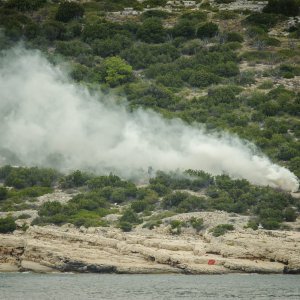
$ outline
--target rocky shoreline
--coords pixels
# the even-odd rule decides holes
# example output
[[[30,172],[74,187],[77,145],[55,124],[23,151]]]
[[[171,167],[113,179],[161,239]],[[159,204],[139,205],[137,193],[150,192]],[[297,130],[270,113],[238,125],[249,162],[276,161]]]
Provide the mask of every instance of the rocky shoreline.
[[[189,234],[173,235],[158,231],[139,228],[132,232],[125,233],[115,228],[76,228],[67,224],[61,227],[51,226],[40,227],[31,225],[26,232],[16,231],[12,234],[0,234],[0,272],[16,272],[28,271],[44,273],[55,272],[140,274],[172,273],[191,274],[224,274],[237,272],[242,273],[284,274],[300,274],[300,232],[290,231],[272,231],[245,229],[238,229],[219,237],[214,237],[207,231],[202,234]]]

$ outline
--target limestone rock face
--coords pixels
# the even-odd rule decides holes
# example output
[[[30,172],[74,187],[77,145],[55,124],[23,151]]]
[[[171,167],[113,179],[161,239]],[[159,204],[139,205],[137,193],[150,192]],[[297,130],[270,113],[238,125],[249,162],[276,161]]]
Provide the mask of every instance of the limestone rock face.
[[[219,274],[232,272],[263,273],[300,273],[300,232],[258,231],[239,229],[228,233],[220,237],[214,237],[207,231],[203,236],[196,234],[190,234],[172,235],[143,229],[128,233],[124,233],[114,228],[103,228],[77,229],[72,226],[65,225],[61,227],[50,226],[42,227],[34,226],[29,228],[26,233],[18,232],[8,235],[0,235],[0,271],[30,270],[36,272],[68,271],[77,272],[116,273],[173,273],[196,274]]]

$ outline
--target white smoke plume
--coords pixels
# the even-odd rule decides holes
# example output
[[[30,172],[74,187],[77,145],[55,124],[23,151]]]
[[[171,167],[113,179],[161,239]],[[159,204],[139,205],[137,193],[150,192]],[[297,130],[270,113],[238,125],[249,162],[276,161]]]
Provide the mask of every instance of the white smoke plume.
[[[0,147],[14,153],[24,165],[50,166],[58,166],[63,170],[87,169],[91,168],[99,173],[106,173],[111,170],[124,177],[138,176],[142,173],[146,173],[149,166],[156,170],[171,170],[200,169],[215,175],[225,173],[234,178],[244,178],[254,184],[276,187],[289,191],[298,191],[298,182],[296,176],[287,169],[274,164],[266,157],[258,154],[254,146],[233,136],[207,133],[199,126],[189,126],[178,120],[166,120],[156,113],[140,109],[134,112],[129,112],[124,105],[118,105],[102,94],[92,95],[86,90],[71,82],[59,68],[52,65],[37,51],[30,51],[22,49],[14,49],[1,54],[0,63]]]

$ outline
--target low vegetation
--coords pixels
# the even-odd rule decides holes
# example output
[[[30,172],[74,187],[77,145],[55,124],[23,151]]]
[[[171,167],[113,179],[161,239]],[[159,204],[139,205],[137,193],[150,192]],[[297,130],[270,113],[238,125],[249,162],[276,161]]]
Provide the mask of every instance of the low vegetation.
[[[294,222],[300,210],[300,200],[293,198],[290,194],[267,187],[257,187],[244,180],[234,180],[226,175],[212,176],[202,171],[188,170],[184,173],[172,172],[168,173],[160,171],[150,179],[150,183],[145,187],[140,187],[115,175],[99,176],[82,172],[77,170],[68,175],[57,175],[56,180],[51,183],[59,186],[65,190],[75,188],[81,192],[75,195],[68,203],[64,204],[57,201],[47,202],[37,207],[35,203],[37,197],[53,191],[51,187],[44,187],[44,181],[35,180],[35,186],[27,187],[22,189],[8,188],[4,177],[5,186],[0,189],[1,193],[0,210],[5,211],[33,208],[38,209],[39,216],[32,224],[54,224],[61,225],[67,223],[71,223],[78,227],[107,226],[108,224],[104,217],[110,214],[121,214],[119,220],[115,225],[128,232],[135,226],[144,222],[144,227],[151,229],[160,225],[162,218],[181,213],[222,210],[223,211],[255,216],[255,225],[261,224],[266,229],[279,229],[282,222]],[[46,169],[32,168],[16,168],[5,166],[0,169],[0,173],[4,174],[7,170],[14,174],[14,182],[19,182],[23,178],[24,172],[33,178],[45,173]],[[203,219],[192,218],[188,224],[178,223],[171,224],[172,232],[179,234],[184,226],[192,227],[198,232],[203,229]],[[163,214],[157,214],[156,211],[163,211]],[[59,174],[51,170],[50,174]],[[249,227],[253,228],[252,222]]]
[[[270,0],[262,12],[219,10],[204,2],[197,11],[180,7],[170,13],[158,7],[166,5],[167,1],[147,0],[142,3],[132,0],[75,2],[36,0],[32,1],[10,0],[0,2],[1,50],[11,47],[21,40],[27,48],[39,49],[47,55],[51,61],[65,61],[69,64],[71,78],[93,90],[112,90],[116,95],[127,99],[129,109],[150,108],[159,112],[167,118],[179,118],[189,124],[203,122],[209,132],[224,131],[235,134],[252,142],[273,161],[289,169],[300,178],[300,93],[291,83],[300,76],[299,52],[300,24],[288,25],[288,18],[299,14],[299,0]],[[265,229],[280,229],[283,222],[292,222],[298,217],[300,206],[299,201],[287,193],[270,188],[251,185],[245,180],[232,180],[227,175],[213,176],[200,170],[188,170],[182,174],[175,172],[168,173],[159,171],[151,177],[146,187],[140,187],[115,175],[98,176],[77,170],[66,176],[50,168],[2,166],[0,170],[0,211],[9,211],[33,208],[39,210],[39,216],[33,224],[58,224],[71,223],[77,226],[104,226],[108,224],[104,216],[111,214],[120,214],[120,219],[114,225],[127,232],[143,222],[144,227],[151,229],[160,226],[161,220],[169,214],[219,210],[253,216],[247,227],[257,229],[260,223]],[[67,191],[73,189],[80,193],[66,203],[48,202],[39,207],[35,203],[38,197],[51,192],[57,187]],[[232,225],[222,224],[213,229],[213,235],[223,235]],[[192,219],[188,225],[200,232],[203,227],[203,219]],[[174,221],[171,225],[172,233],[179,233],[185,225]],[[119,13],[129,6],[137,11],[137,15],[127,16]],[[12,218],[1,220],[13,228]],[[217,0],[218,4],[234,2],[232,0]],[[280,31],[278,37],[270,34],[273,30]],[[156,9],[142,11],[148,6]]]

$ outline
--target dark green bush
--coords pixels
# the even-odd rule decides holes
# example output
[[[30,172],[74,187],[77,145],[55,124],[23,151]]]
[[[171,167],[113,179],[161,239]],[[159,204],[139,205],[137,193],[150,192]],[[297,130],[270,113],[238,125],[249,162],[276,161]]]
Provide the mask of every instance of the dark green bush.
[[[275,230],[280,228],[280,222],[276,220],[272,219],[264,219],[266,220],[262,220],[261,223],[264,229],[271,230]]]
[[[155,227],[159,227],[162,223],[162,221],[160,220],[150,220],[152,221],[146,222],[143,226],[143,228],[147,228],[151,230],[155,228]]]
[[[148,18],[159,18],[164,19],[169,17],[170,15],[171,14],[165,11],[154,9],[156,10],[148,10],[143,12],[141,16],[141,19],[144,20]]]
[[[198,71],[193,71],[190,76],[188,81],[191,86],[198,87],[206,87],[210,85],[219,83],[220,81],[220,77],[210,72],[203,69],[199,69]]]
[[[2,167],[6,170],[2,173],[3,175],[2,179],[4,179],[5,185],[14,187],[18,189],[23,189],[21,188],[36,186],[49,187],[53,186],[60,176],[58,172],[52,169],[40,168],[34,167],[30,168],[22,167]]]
[[[13,218],[14,217],[8,216],[4,218],[0,218],[0,233],[9,233],[14,231],[15,229],[16,231],[16,224]]]
[[[146,8],[148,6],[153,7],[157,7],[161,6],[163,7],[167,4],[167,0],[147,0],[143,2],[143,4]]]
[[[164,28],[163,28],[161,20],[158,18],[147,18],[140,27],[137,32],[137,37],[142,41],[148,43],[161,43],[165,41],[166,36]]]
[[[90,180],[91,176],[91,175],[88,174],[80,171],[78,170],[77,170],[72,173],[64,177],[60,180],[60,186],[63,188],[70,188],[79,187],[87,184],[87,181]]]
[[[101,39],[97,39],[92,43],[92,47],[94,54],[104,57],[113,56],[117,55],[123,50],[131,46],[132,44],[132,39],[126,35],[124,34],[115,34],[113,38]]]
[[[204,225],[203,222],[204,224],[203,218],[198,218],[192,217],[190,220],[191,225],[196,231],[197,232],[198,232],[203,229]]]
[[[180,15],[180,19],[185,19],[194,22],[196,24],[200,22],[203,22],[207,20],[207,13],[204,11],[198,10],[200,11],[191,11],[185,12]]]
[[[143,200],[137,200],[139,201],[135,201],[131,203],[131,207],[134,212],[139,213],[144,211],[149,207],[149,203],[147,201]]]
[[[126,232],[130,232],[131,231],[133,227],[132,223],[124,221],[123,221],[119,223],[119,228],[123,230],[122,231]]]
[[[209,38],[213,37],[218,34],[219,29],[217,24],[210,22],[208,22],[198,27],[197,32],[197,37],[202,38]]]
[[[293,222],[297,219],[297,215],[295,210],[293,208],[289,207],[285,209],[283,213],[283,216],[286,222]]]
[[[254,230],[257,230],[258,229],[258,225],[259,225],[257,221],[255,220],[249,220],[246,226],[244,227],[249,228],[250,228]]]
[[[178,49],[169,43],[165,43],[160,45],[150,45],[142,43],[138,43],[127,49],[121,52],[121,56],[127,60],[133,67],[137,69],[144,68],[152,64],[157,63],[167,63],[171,62],[180,56]]]
[[[266,13],[252,13],[252,14],[248,16],[245,20],[246,23],[253,25],[260,26],[263,28],[270,28],[274,26],[280,21],[284,19],[282,16],[274,14]]]
[[[46,202],[40,206],[42,207],[39,208],[39,216],[53,216],[61,212],[63,207],[61,203],[57,201],[53,201],[51,202]]]
[[[269,0],[267,5],[264,7],[263,12],[268,13],[282,14],[288,16],[297,16],[300,12],[300,4],[298,0]]]
[[[178,220],[172,220],[170,223],[171,228],[170,229],[170,233],[175,234],[180,234],[181,232],[182,227],[185,225],[182,221]]]
[[[46,0],[9,0],[3,5],[7,8],[14,9],[16,9],[20,11],[27,11],[36,10],[42,6],[48,1]]]
[[[135,212],[131,209],[126,209],[123,214],[119,220],[120,223],[125,222],[132,224],[140,224],[142,222],[141,220]]]
[[[210,230],[211,231],[213,236],[218,237],[223,235],[229,231],[230,231],[234,230],[234,226],[230,224],[220,224]]]
[[[223,4],[227,4],[237,1],[235,0],[215,0],[216,3]]]
[[[239,33],[235,32],[228,32],[227,35],[227,41],[230,42],[238,42],[242,43],[244,40],[243,36]]]
[[[66,29],[63,23],[57,21],[51,20],[43,23],[42,27],[42,31],[46,39],[50,41],[59,40],[63,40],[65,37]]]
[[[196,36],[196,27],[193,21],[186,19],[182,19],[178,22],[176,23],[172,30],[172,34],[176,37],[195,38]]]
[[[7,188],[3,187],[0,187],[0,201],[3,200],[5,200],[8,196],[8,192]]]
[[[63,1],[59,6],[55,16],[56,20],[63,22],[67,22],[73,19],[77,19],[82,17],[84,14],[84,9],[82,5],[78,3],[75,2]]]

